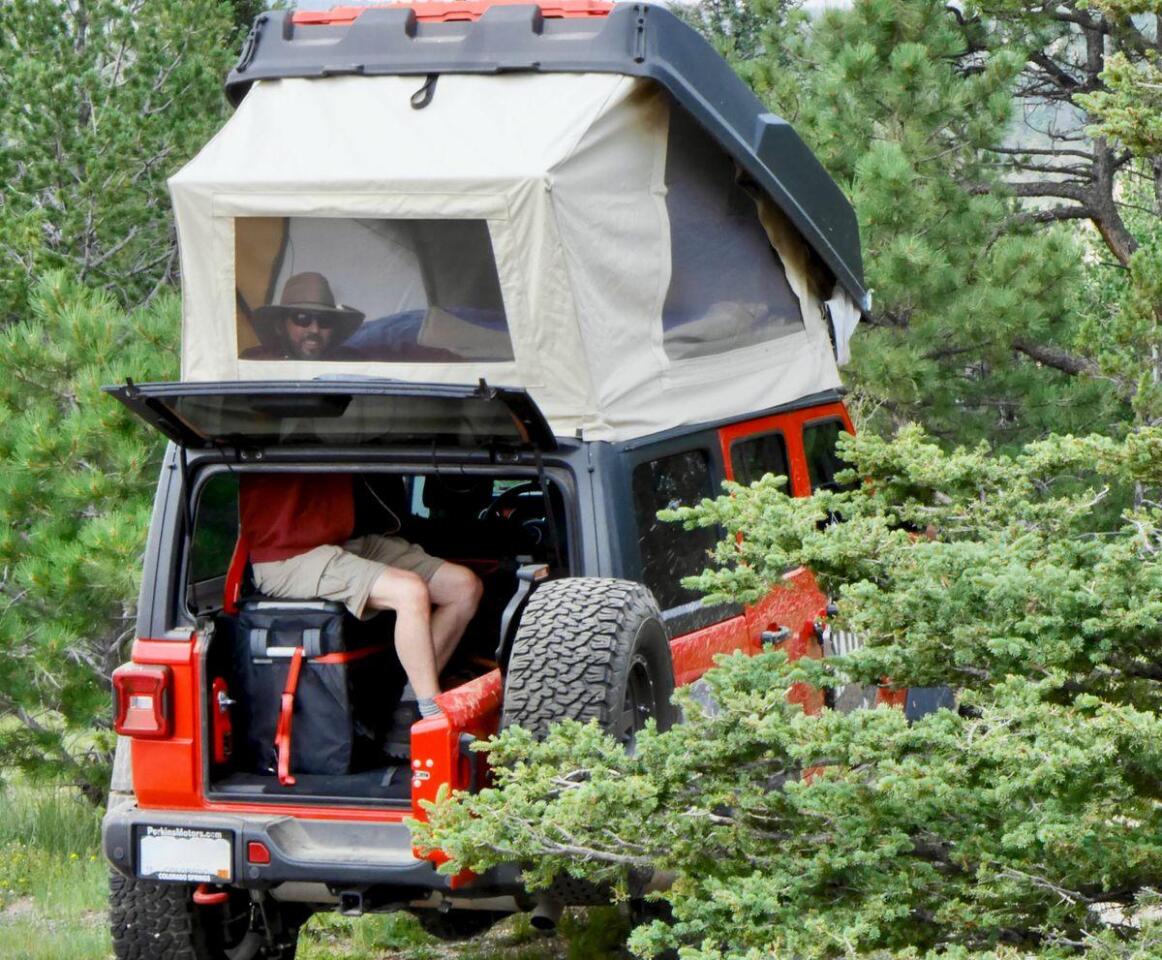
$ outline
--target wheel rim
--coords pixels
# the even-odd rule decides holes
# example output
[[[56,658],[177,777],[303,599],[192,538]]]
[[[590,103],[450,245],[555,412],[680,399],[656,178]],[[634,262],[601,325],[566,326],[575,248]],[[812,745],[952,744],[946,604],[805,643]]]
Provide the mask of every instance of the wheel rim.
[[[631,753],[636,746],[636,736],[644,727],[649,718],[655,716],[657,706],[654,685],[645,657],[636,656],[629,669],[618,729],[618,737]]]

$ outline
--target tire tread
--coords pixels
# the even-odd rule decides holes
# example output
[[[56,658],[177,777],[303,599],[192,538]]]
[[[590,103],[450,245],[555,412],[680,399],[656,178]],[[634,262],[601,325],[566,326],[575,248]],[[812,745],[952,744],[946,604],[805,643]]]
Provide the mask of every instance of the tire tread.
[[[521,618],[506,674],[501,728],[518,724],[540,738],[546,735],[551,724],[564,718],[584,722],[595,720],[608,730],[620,707],[618,679],[625,675],[633,650],[634,632],[646,619],[662,620],[652,593],[640,583],[621,579],[576,577],[559,579],[543,584],[532,594]]]

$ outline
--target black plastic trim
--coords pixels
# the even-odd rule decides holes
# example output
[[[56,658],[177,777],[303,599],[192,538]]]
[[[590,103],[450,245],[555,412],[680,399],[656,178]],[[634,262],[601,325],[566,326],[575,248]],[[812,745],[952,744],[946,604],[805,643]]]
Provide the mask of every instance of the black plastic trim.
[[[410,831],[401,823],[358,823],[347,821],[308,821],[311,831],[323,837],[314,847],[333,848],[338,852],[352,846],[352,834],[366,834],[366,848],[396,851],[399,863],[375,863],[373,857],[356,858],[337,855],[332,859],[295,857],[279,833],[280,825],[299,820],[283,815],[273,816],[220,812],[142,810],[133,803],[109,810],[102,823],[102,848],[110,864],[120,873],[134,878],[136,867],[136,828],[148,825],[230,831],[233,836],[234,885],[264,887],[288,881],[322,882],[335,887],[380,884],[429,890],[450,890],[450,877],[437,873],[434,863],[412,857]],[[246,846],[254,840],[263,843],[271,853],[271,862],[263,866],[246,863]]]
[[[512,417],[517,431],[522,434],[519,445],[513,437],[480,437],[480,444],[517,448],[525,446],[551,451],[556,449],[556,439],[543,415],[526,390],[518,388],[488,386],[483,380],[476,386],[418,383],[372,378],[349,379],[328,377],[305,381],[256,381],[131,383],[104,386],[102,390],[117,399],[141,419],[175,443],[186,449],[246,448],[246,444],[236,444],[233,439],[208,436],[186,421],[170,405],[171,401],[194,397],[228,396],[266,398],[296,397],[347,398],[358,396],[431,399],[452,404],[464,401],[480,401],[502,405]],[[390,438],[376,437],[369,441],[382,446],[392,446]],[[272,449],[279,444],[256,444],[251,449]]]
[[[675,438],[688,437],[710,430],[716,430],[726,426],[754,421],[767,417],[793,412],[811,407],[841,402],[845,391],[837,389],[831,389],[806,396],[787,403],[747,413],[743,416],[736,415],[726,418],[689,425],[685,425],[638,438],[615,445],[616,449],[628,452]],[[838,418],[833,414],[826,414],[818,419]]]

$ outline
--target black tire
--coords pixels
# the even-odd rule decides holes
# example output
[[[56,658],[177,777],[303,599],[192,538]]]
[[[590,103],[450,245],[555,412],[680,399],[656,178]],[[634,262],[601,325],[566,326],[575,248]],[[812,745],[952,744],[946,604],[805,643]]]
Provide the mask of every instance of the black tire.
[[[675,687],[668,637],[655,600],[647,587],[631,581],[599,578],[566,578],[545,583],[530,596],[516,632],[505,678],[501,727],[522,726],[538,737],[545,737],[552,722],[568,719],[584,722],[595,720],[630,748],[647,718],[654,718],[660,730],[669,729],[676,717],[670,701]]]
[[[232,891],[230,900],[225,905],[205,907],[194,904],[191,885],[133,880],[113,871],[110,876],[110,923],[116,960],[294,960],[298,937],[298,924],[285,924],[270,943],[264,934],[250,928],[250,896],[243,891]],[[279,910],[272,903],[268,909]]]
[[[508,915],[498,911],[455,909],[443,913],[435,909],[414,910],[414,915],[425,932],[441,941],[450,942],[458,942],[472,939],[482,934]]]

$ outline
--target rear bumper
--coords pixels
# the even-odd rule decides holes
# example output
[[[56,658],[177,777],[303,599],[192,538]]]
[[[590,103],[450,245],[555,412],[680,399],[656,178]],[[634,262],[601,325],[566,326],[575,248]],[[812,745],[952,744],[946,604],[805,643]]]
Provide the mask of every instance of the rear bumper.
[[[386,886],[416,894],[452,890],[452,876],[437,873],[434,863],[413,857],[410,833],[404,824],[301,819],[284,815],[238,814],[142,810],[134,802],[111,808],[102,822],[102,842],[105,855],[114,868],[129,877],[137,876],[137,836],[145,825],[229,831],[233,838],[233,883],[238,886],[263,887],[294,881],[321,883],[336,889]],[[247,862],[248,845],[257,840],[270,851],[270,863],[261,864]],[[474,894],[496,893],[498,888],[493,878],[481,878],[471,884]]]

